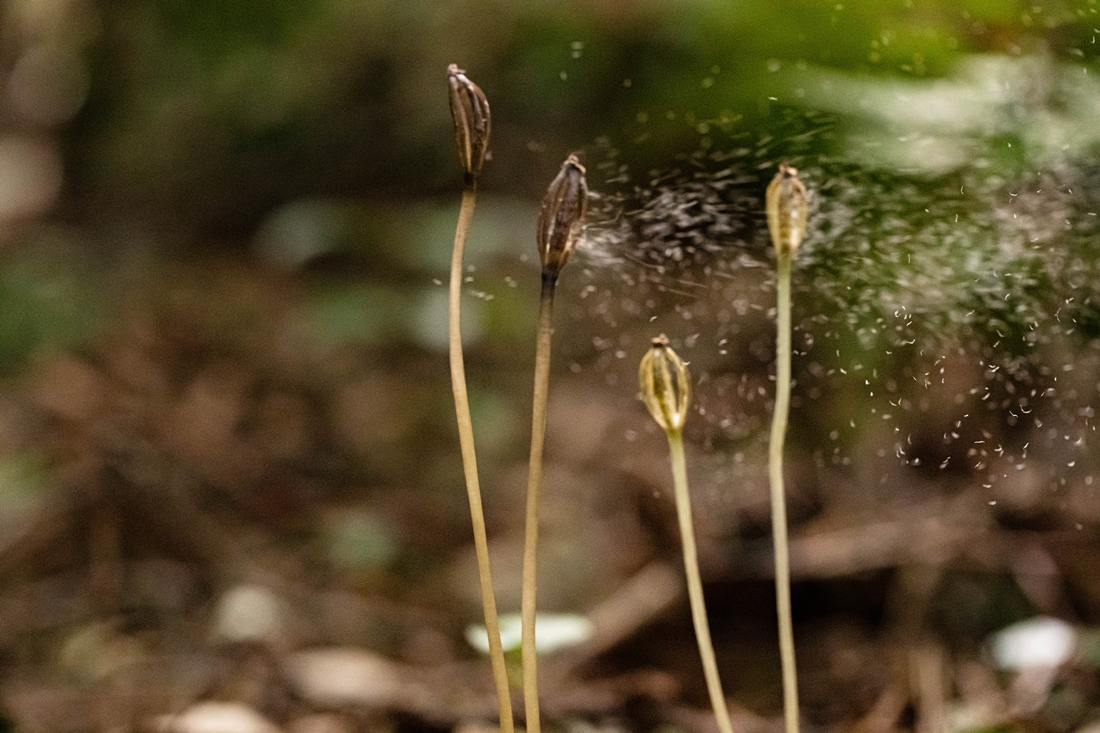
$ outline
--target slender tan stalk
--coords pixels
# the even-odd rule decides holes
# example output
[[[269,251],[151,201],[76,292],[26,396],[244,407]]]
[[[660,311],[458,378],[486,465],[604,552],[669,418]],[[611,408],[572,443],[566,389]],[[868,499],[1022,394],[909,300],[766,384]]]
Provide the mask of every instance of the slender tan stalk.
[[[537,683],[537,657],[536,640],[538,513],[546,419],[551,351],[552,315],[556,278],[543,275],[537,335],[531,441],[525,522],[521,609],[523,674],[526,727],[528,733],[539,733],[541,727]]]
[[[771,490],[771,505],[775,559],[775,580],[784,701],[785,733],[799,733],[799,710],[796,665],[790,591],[789,553],[783,470],[784,445],[788,422],[791,385],[791,273],[793,257],[805,233],[807,213],[807,191],[797,177],[797,170],[784,163],[768,188],[766,198],[768,222],[777,258],[777,347],[776,394],[769,446],[769,471]]]
[[[682,433],[690,402],[690,380],[686,363],[670,348],[667,337],[661,335],[653,340],[651,349],[643,358],[639,366],[639,382],[644,402],[657,423],[665,429],[669,444],[676,505],[684,558],[685,571],[693,623],[702,661],[708,693],[720,733],[732,733],[731,722],[720,680],[708,623],[698,563],[686,469]]]
[[[508,676],[499,628],[499,622],[491,576],[487,536],[478,475],[472,423],[468,400],[461,335],[461,290],[464,247],[475,206],[477,179],[487,151],[490,127],[489,106],[482,91],[454,65],[448,68],[450,102],[455,125],[456,142],[465,175],[465,185],[455,235],[449,285],[449,344],[450,366],[461,452],[470,508],[480,583],[480,589],[491,663],[498,702],[501,733],[513,733],[514,725]]]
[[[679,429],[667,431],[670,450],[675,495],[684,556],[685,570],[693,622],[702,662],[708,693],[720,733],[732,733],[731,722],[720,679],[710,633],[698,565],[686,471],[682,433]]]
[[[788,420],[791,376],[791,313],[790,290],[791,257],[789,253],[778,255],[777,360],[776,396],[769,448],[769,470],[771,489],[771,505],[775,559],[775,579],[784,700],[785,725],[786,733],[798,733],[799,725],[797,678],[790,591],[789,550],[783,472],[783,453]]]
[[[536,614],[537,610],[537,561],[539,505],[550,369],[553,300],[558,275],[575,247],[583,229],[587,203],[587,186],[584,169],[575,156],[569,155],[549,187],[541,206],[537,230],[537,241],[542,269],[539,318],[538,322],[532,417],[532,429],[526,504],[521,606],[522,654],[525,712],[527,733],[541,733],[537,678]]]
[[[501,733],[512,733],[514,729],[510,692],[491,575],[487,536],[480,489],[471,416],[468,401],[461,336],[460,306],[463,252],[466,237],[476,200],[476,186],[472,184],[464,189],[455,239],[450,279],[449,298],[450,365],[460,443],[474,535],[475,549],[479,571],[480,589],[489,647],[489,653],[497,695]]]

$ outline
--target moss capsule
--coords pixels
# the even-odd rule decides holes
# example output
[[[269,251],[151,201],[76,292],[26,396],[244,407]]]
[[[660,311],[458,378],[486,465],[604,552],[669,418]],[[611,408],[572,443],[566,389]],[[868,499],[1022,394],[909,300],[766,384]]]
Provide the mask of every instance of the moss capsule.
[[[793,255],[800,244],[805,234],[808,211],[808,196],[806,188],[797,177],[798,171],[787,163],[781,163],[778,172],[767,188],[766,197],[766,205],[768,224],[774,246],[778,254]]]
[[[468,182],[477,178],[484,162],[488,148],[491,124],[489,105],[483,91],[464,74],[454,63],[448,66],[449,99],[453,117],[456,142],[459,154]]]
[[[643,356],[639,368],[639,381],[643,399],[649,411],[658,424],[667,431],[680,431],[685,423],[690,401],[690,379],[686,363],[670,348],[668,338],[662,335],[653,339],[651,349]]]
[[[538,220],[537,241],[544,277],[555,278],[567,261],[583,230],[586,212],[588,192],[585,169],[572,153],[563,163],[559,172],[550,185],[542,203]]]

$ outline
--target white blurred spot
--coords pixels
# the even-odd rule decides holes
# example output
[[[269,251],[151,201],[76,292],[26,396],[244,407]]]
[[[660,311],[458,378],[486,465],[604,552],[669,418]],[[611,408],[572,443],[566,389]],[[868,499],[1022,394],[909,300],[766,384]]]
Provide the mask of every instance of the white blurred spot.
[[[993,635],[991,645],[993,657],[998,667],[1002,669],[1016,670],[1057,667],[1069,660],[1073,655],[1077,645],[1078,634],[1075,628],[1066,622],[1050,617],[1037,617],[1011,625]]]
[[[272,641],[280,635],[284,616],[281,601],[274,593],[265,587],[253,585],[240,585],[229,590],[219,601],[215,614],[214,632],[216,637],[229,642]]]
[[[579,644],[590,638],[593,632],[593,623],[586,617],[574,614],[539,613],[536,617],[535,631],[536,647],[540,655]],[[499,620],[500,634],[502,646],[505,651],[519,650],[522,640],[522,620],[519,614],[503,614]],[[482,653],[488,654],[488,634],[485,626],[481,624],[473,624],[467,627],[465,635],[468,643]]]
[[[358,648],[334,647],[305,650],[292,655],[286,665],[287,671],[297,690],[307,700],[318,705],[334,707],[352,705],[383,709],[409,697],[408,683],[399,665],[382,657]]]
[[[160,716],[156,729],[168,733],[278,733],[277,727],[250,707],[238,703],[222,702],[205,702],[193,706],[181,714]]]

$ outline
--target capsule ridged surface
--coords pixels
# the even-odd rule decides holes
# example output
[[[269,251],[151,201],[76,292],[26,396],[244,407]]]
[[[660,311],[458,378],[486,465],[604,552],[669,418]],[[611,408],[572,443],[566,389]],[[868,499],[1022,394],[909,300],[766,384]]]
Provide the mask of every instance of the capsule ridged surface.
[[[772,239],[777,252],[786,255],[793,255],[805,235],[808,212],[808,196],[806,188],[797,177],[798,171],[784,162],[767,188],[766,197],[767,220]]]
[[[567,261],[583,230],[586,213],[588,191],[585,169],[572,153],[563,163],[559,172],[550,185],[541,205],[537,231],[537,242],[544,276],[556,277]]]
[[[491,125],[490,111],[488,101],[481,89],[467,77],[464,71],[452,63],[448,68],[449,99],[453,117],[456,142],[461,163],[468,178],[475,178],[479,175],[488,150]]]
[[[671,348],[666,336],[662,335],[653,339],[651,348],[643,357],[639,366],[639,382],[644,403],[657,423],[667,431],[680,431],[685,423],[690,401],[690,378],[686,363]]]

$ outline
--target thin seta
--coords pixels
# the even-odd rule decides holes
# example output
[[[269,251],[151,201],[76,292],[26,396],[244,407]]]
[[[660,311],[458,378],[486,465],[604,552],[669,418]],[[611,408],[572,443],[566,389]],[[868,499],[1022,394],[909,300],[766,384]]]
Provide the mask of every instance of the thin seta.
[[[690,403],[691,384],[686,362],[670,347],[668,338],[662,334],[652,340],[652,347],[643,357],[639,366],[639,382],[643,400],[654,420],[665,430],[669,445],[675,497],[693,625],[702,661],[708,694],[720,733],[732,733],[731,721],[721,684],[710,633],[697,557],[682,432]]]
[[[450,105],[453,117],[456,143],[464,174],[464,187],[454,243],[449,284],[449,343],[450,367],[462,459],[472,521],[484,616],[499,712],[501,733],[513,733],[514,726],[509,686],[490,569],[487,537],[477,467],[471,415],[468,400],[461,335],[460,305],[463,252],[476,201],[477,182],[488,150],[491,125],[489,104],[482,90],[452,63],[447,70]]]
[[[532,416],[532,428],[525,516],[525,539],[523,560],[521,610],[523,683],[527,733],[540,733],[540,718],[538,697],[536,636],[538,517],[549,381],[554,293],[560,272],[583,234],[588,192],[585,169],[572,153],[563,163],[558,174],[551,183],[543,200],[538,218],[537,241],[541,265],[541,290],[537,334]]]
[[[776,395],[769,444],[769,469],[775,565],[775,580],[783,690],[785,731],[789,733],[799,733],[799,710],[790,589],[789,552],[783,467],[784,446],[789,416],[791,384],[791,278],[792,262],[806,231],[808,211],[808,192],[798,177],[798,170],[783,162],[766,191],[766,214],[777,263],[777,280]]]

